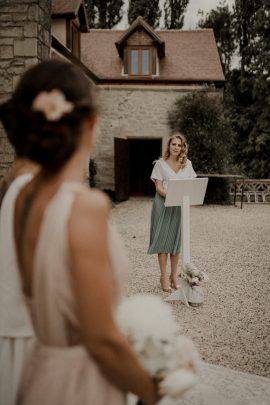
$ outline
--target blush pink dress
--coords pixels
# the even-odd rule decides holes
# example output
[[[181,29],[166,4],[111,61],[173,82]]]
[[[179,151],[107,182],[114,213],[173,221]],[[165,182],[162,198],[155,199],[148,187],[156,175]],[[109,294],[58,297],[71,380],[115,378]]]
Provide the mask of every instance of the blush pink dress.
[[[25,357],[34,339],[34,333],[32,323],[22,290],[21,285],[20,273],[17,260],[14,237],[14,209],[16,198],[21,189],[31,180],[32,175],[26,174],[16,178],[10,185],[3,199],[0,212],[0,405],[15,405],[18,387],[20,381],[22,369]]]
[[[71,268],[68,245],[67,225],[75,195],[85,186],[75,183],[64,183],[48,205],[44,214],[36,249],[34,263],[33,294],[29,304],[32,315],[35,331],[38,338],[36,343],[26,359],[18,395],[17,404],[22,405],[76,405],[121,405],[126,403],[126,395],[107,380],[94,360],[83,345],[81,339],[80,327],[77,315],[75,298],[73,292]],[[112,279],[115,289],[115,297],[119,296],[120,290],[120,280],[127,263],[117,233],[109,226],[109,241],[112,275]]]

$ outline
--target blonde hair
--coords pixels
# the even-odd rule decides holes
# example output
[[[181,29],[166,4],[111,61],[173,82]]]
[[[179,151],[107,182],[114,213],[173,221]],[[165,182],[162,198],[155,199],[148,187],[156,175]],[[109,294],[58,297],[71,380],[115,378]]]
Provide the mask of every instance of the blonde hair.
[[[171,135],[168,141],[166,150],[163,156],[163,159],[166,160],[169,158],[170,154],[170,145],[173,139],[179,139],[181,142],[181,149],[179,154],[177,157],[177,163],[179,164],[179,168],[182,169],[186,166],[187,161],[188,145],[186,139],[183,134],[177,133],[175,133]]]

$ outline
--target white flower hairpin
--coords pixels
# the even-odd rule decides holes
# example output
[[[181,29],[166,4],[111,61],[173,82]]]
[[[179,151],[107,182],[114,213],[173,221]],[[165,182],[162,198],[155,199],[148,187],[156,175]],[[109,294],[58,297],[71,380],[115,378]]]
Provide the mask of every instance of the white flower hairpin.
[[[57,121],[61,119],[63,115],[67,113],[72,112],[74,108],[74,103],[67,101],[65,96],[59,89],[54,89],[49,92],[43,91],[38,94],[33,101],[32,106],[32,110],[42,112],[48,121]]]

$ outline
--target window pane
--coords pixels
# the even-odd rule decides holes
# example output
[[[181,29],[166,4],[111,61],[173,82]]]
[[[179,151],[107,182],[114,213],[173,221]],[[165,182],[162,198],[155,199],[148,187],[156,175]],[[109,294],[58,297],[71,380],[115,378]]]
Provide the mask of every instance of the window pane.
[[[142,50],[142,74],[145,75],[150,73],[149,70],[149,50]]]
[[[139,70],[138,69],[138,50],[131,50],[131,74],[138,74]]]

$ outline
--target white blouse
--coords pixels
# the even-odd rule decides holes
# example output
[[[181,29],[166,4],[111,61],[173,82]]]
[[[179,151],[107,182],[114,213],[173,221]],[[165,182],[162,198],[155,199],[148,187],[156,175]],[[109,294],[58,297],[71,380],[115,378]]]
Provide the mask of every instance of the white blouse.
[[[193,178],[197,177],[197,176],[192,166],[191,160],[187,160],[186,166],[182,169],[181,169],[176,173],[168,164],[163,158],[160,158],[155,164],[152,173],[150,177],[154,182],[158,180],[162,181],[162,185],[165,191],[167,190],[168,182],[169,180],[176,179],[186,179]]]

